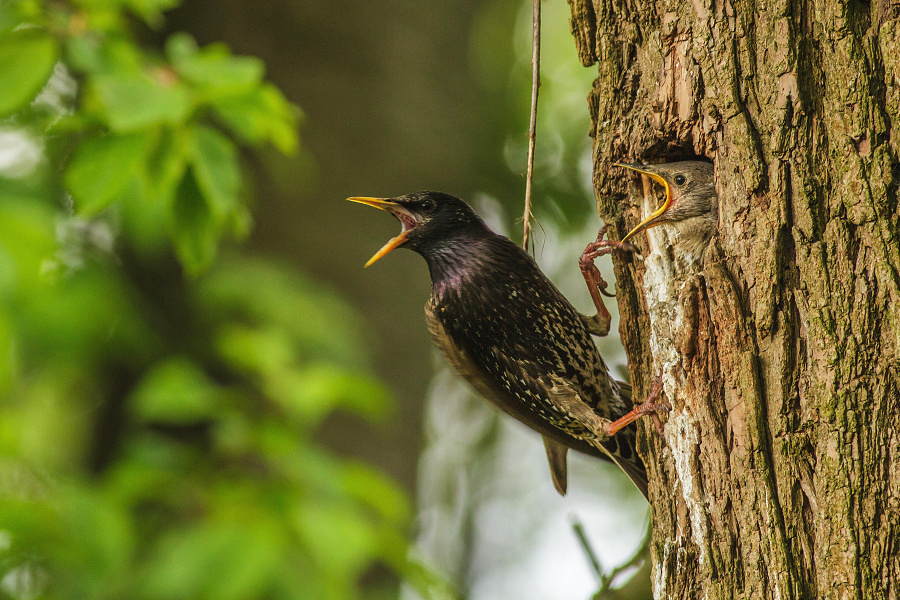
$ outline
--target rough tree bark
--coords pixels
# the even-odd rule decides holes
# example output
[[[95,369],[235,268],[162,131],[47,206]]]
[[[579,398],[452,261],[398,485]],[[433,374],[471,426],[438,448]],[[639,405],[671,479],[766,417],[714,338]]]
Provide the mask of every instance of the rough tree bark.
[[[646,259],[615,259],[621,330],[638,398],[647,392],[650,377],[662,366],[666,393],[672,407],[662,440],[644,427],[642,450],[651,475],[653,581],[655,598],[900,599],[900,437],[895,430],[900,410],[900,247],[898,200],[900,134],[891,128],[900,121],[900,6],[894,0],[840,1],[664,0],[570,0],[573,34],[584,65],[599,64],[599,74],[589,99],[594,141],[594,182],[600,216],[622,235],[658,204],[657,189],[610,165],[615,160],[654,162],[701,156],[715,161],[720,204],[719,235],[700,264],[685,264],[671,251],[672,234],[664,225],[637,237]]]

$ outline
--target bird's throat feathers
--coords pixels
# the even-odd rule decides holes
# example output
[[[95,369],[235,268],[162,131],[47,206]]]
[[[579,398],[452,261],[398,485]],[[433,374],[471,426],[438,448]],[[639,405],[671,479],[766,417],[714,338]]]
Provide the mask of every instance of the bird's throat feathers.
[[[498,263],[497,248],[494,240],[481,238],[456,240],[452,243],[434,245],[425,257],[429,267],[435,295],[439,296],[452,291],[459,292],[463,286],[487,277],[498,267],[502,268]]]

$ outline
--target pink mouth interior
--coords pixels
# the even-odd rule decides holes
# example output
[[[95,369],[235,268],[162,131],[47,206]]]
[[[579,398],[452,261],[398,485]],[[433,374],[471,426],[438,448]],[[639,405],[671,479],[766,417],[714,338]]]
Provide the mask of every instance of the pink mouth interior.
[[[394,213],[396,217],[400,220],[402,227],[401,233],[407,232],[413,229],[417,225],[417,221],[415,217],[405,209],[401,208]]]

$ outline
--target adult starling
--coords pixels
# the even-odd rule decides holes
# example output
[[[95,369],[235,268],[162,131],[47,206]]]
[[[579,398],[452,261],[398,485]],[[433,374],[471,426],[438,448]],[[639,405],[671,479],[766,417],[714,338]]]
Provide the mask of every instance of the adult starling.
[[[433,283],[432,294],[426,305],[426,319],[430,333],[449,362],[480,394],[543,436],[554,484],[562,495],[567,487],[566,448],[615,461],[643,493],[647,496],[647,473],[635,450],[635,419],[663,407],[650,401],[632,409],[630,385],[611,378],[590,334],[605,334],[609,327],[609,314],[599,301],[596,317],[582,316],[540,270],[534,260],[512,241],[491,231],[467,204],[454,196],[436,192],[419,192],[391,199],[356,197],[348,199],[388,211],[400,220],[403,231],[389,241],[366,263],[367,267],[398,246],[414,250],[426,259]],[[586,279],[594,288],[601,281],[590,257],[609,252],[601,242],[590,245],[581,264]]]
[[[625,242],[640,231],[665,223],[673,225],[679,233],[678,246],[697,257],[701,256],[711,239],[716,233],[718,225],[718,199],[715,187],[714,168],[711,163],[696,161],[683,161],[654,165],[644,165],[617,163],[615,164],[647,175],[662,185],[666,192],[666,199],[662,206],[642,221],[621,240]]]

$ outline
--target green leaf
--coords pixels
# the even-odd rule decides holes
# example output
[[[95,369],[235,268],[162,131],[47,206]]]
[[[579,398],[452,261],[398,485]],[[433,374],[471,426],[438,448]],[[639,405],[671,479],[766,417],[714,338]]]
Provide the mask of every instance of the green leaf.
[[[283,535],[265,523],[253,522],[243,524],[228,522],[209,522],[190,528],[172,529],[149,561],[141,588],[146,598],[194,598],[204,600],[225,600],[266,597],[265,591],[274,570],[281,568],[280,561],[286,552]]]
[[[140,174],[140,181],[130,186],[122,195],[120,203],[121,208],[120,213],[123,235],[127,237],[132,246],[148,256],[155,256],[168,247],[167,221],[177,188],[183,177],[187,166],[188,136],[184,130],[166,127],[159,131],[156,144],[149,151]]]
[[[311,355],[358,367],[367,360],[358,343],[363,337],[358,316],[341,297],[304,277],[295,268],[266,261],[244,257],[229,256],[223,264],[202,281],[198,297],[205,311],[211,314],[240,315],[243,320],[274,327],[291,336],[298,356],[305,357]],[[255,286],[247,286],[246,281],[255,281]],[[296,318],[301,313],[305,318]]]
[[[340,482],[347,493],[352,497],[356,498],[375,509],[386,521],[404,526],[411,516],[411,510],[404,491],[392,480],[382,473],[361,462],[349,462],[344,466],[340,478]]]
[[[384,417],[392,406],[391,397],[385,387],[372,379],[338,367],[323,363],[310,366],[302,370],[280,373],[269,381],[268,392],[288,413],[302,422],[317,423],[330,412],[339,407],[348,409],[366,418],[373,420]]]
[[[183,486],[192,484],[181,478],[183,466],[196,461],[196,456],[190,452],[191,449],[173,439],[152,431],[148,428],[130,435],[123,441],[119,453],[119,460],[111,466],[105,477],[109,500],[125,506],[146,506],[152,502],[165,502],[172,498],[184,498]]]
[[[9,319],[4,312],[0,312],[0,394],[5,394],[14,380],[14,363],[13,346],[14,342],[13,333]],[[0,272],[2,272],[4,266],[2,263],[9,259],[6,257],[2,247],[0,247]]]
[[[193,169],[188,169],[179,185],[170,211],[171,233],[178,258],[189,274],[196,275],[208,266],[213,261],[221,234],[221,228],[214,216],[197,182]]]
[[[250,91],[262,82],[264,71],[264,64],[258,58],[232,56],[225,44],[214,44],[198,50],[196,43],[190,35],[180,32],[170,37],[166,45],[166,53],[178,74],[188,81],[218,94]]]
[[[62,520],[55,535],[61,537],[52,552],[58,562],[83,575],[74,581],[73,592],[77,591],[81,597],[101,597],[104,590],[108,590],[111,582],[129,564],[136,541],[128,515],[118,506],[108,503],[95,488],[69,486],[59,492]],[[63,530],[70,543],[61,543]]]
[[[138,181],[132,181],[117,200],[118,209],[117,214],[121,228],[121,237],[126,240],[130,248],[144,256],[149,260],[163,255],[169,247],[169,239],[167,233],[167,222],[170,203],[161,203],[149,197]]]
[[[22,18],[16,6],[12,6],[13,3],[9,2],[0,3],[0,32],[4,32],[13,29],[21,24]]]
[[[135,300],[120,271],[99,267],[86,260],[86,265],[58,282],[49,293],[34,294],[27,305],[22,307],[19,322],[30,352],[37,352],[60,365],[71,365],[90,370],[96,361],[117,360],[124,364],[133,364],[145,360],[158,351],[159,339],[145,320],[147,314]]]
[[[38,198],[26,194],[20,195],[10,190],[5,190],[0,186],[0,274],[0,299],[5,300],[17,293],[26,294],[42,288],[47,282],[40,272],[46,260],[52,256],[57,247],[57,243],[54,228],[58,218],[51,207],[42,204]]]
[[[107,122],[114,131],[130,131],[161,123],[180,124],[185,121],[192,107],[189,96],[184,86],[169,72],[162,69],[153,72],[153,77],[145,73],[121,73],[100,75],[94,78],[94,88],[105,109]]]
[[[3,34],[0,38],[0,117],[6,116],[31,102],[40,91],[51,75],[57,58],[57,46],[54,38],[42,30],[34,29],[26,29]]]
[[[240,187],[240,171],[236,147],[229,139],[214,129],[203,125],[197,125],[194,129],[194,140],[192,161],[200,188],[217,217],[224,217],[233,213],[238,206],[238,195]]]
[[[176,188],[183,176],[187,165],[189,154],[189,136],[186,131],[179,129],[166,127],[161,130],[157,144],[150,152],[146,165],[145,177],[143,181],[144,194],[148,202],[158,203],[164,205],[169,205],[174,195]]]
[[[186,424],[213,417],[218,406],[219,389],[210,381],[203,371],[190,361],[182,358],[170,358],[152,369],[143,379],[131,398],[133,409],[138,417],[146,421],[177,424]]]
[[[189,33],[183,32],[176,32],[167,39],[165,45],[165,52],[166,56],[170,62],[176,65],[185,61],[189,60],[196,55],[199,49],[196,40]]]
[[[275,327],[263,330],[234,324],[223,328],[217,337],[216,344],[218,352],[232,368],[257,375],[276,378],[289,369],[296,358],[297,351],[293,342],[283,329]]]
[[[104,74],[110,75],[128,73],[135,75],[140,74],[141,68],[144,58],[139,48],[126,39],[110,36],[98,36],[89,30],[82,34],[69,37],[66,41],[65,55],[69,66],[77,70],[95,75]]]
[[[352,507],[320,502],[299,505],[296,514],[295,527],[306,545],[310,548],[310,553],[320,569],[341,579],[355,579],[369,562],[374,558],[378,545],[378,537],[372,523]]]
[[[288,101],[277,88],[269,84],[264,84],[245,94],[229,96],[213,100],[213,106],[217,115],[235,135],[251,143],[257,144],[270,141],[280,152],[287,154],[295,151],[298,144],[298,136],[297,132],[299,109]]]
[[[53,494],[46,494],[47,479],[41,480],[30,473],[34,467],[14,463],[7,458],[5,465],[4,475],[18,473],[36,487],[29,488],[17,482],[10,487],[18,493],[4,495],[0,502],[0,518],[11,546],[7,543],[2,556],[7,568],[25,566],[24,557],[39,557],[44,565],[52,565],[54,583],[52,594],[35,594],[35,585],[22,586],[29,591],[16,593],[11,589],[4,590],[3,597],[118,598],[114,591],[132,558],[135,547],[136,537],[128,517],[120,507],[106,501],[97,488],[70,482],[65,477],[54,481]]]
[[[130,183],[137,180],[141,172],[141,164],[148,150],[150,137],[142,132],[127,134],[112,134],[88,140],[82,143],[77,150],[65,173],[65,183],[73,197],[80,212],[87,214],[95,214],[108,206],[119,197]]]
[[[178,6],[181,0],[124,0],[123,4],[129,8],[131,12],[143,19],[149,25],[155,28],[159,28],[163,23],[163,12],[167,11]]]

